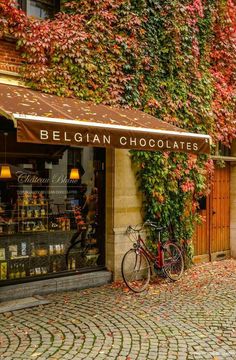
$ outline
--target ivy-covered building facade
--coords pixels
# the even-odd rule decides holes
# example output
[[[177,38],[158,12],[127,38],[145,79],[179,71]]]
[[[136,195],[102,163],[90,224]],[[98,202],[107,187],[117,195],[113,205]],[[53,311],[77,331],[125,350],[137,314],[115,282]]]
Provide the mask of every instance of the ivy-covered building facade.
[[[57,2],[18,2],[18,6],[31,17],[25,16],[8,1],[3,2],[0,10],[5,19],[1,24],[2,31],[0,64],[1,158],[0,239],[1,285],[29,283],[33,280],[56,279],[73,274],[72,288],[79,287],[84,274],[92,274],[90,285],[99,284],[99,273],[105,273],[105,281],[120,278],[120,265],[123,254],[132,245],[124,232],[128,225],[142,222],[144,218],[149,218],[164,226],[172,224],[178,241],[185,249],[189,257],[195,254],[195,261],[220,259],[234,254],[234,184],[233,149],[227,150],[234,136],[232,79],[235,69],[232,64],[227,72],[218,60],[221,55],[231,64],[233,57],[230,46],[214,56],[214,43],[223,31],[231,45],[233,31],[226,26],[228,17],[233,22],[232,4],[225,5],[223,18],[213,18],[218,5],[190,2],[179,12],[178,4],[150,5],[146,1],[135,4],[131,1],[123,1],[118,5],[111,1],[95,2],[91,0],[77,4],[64,1],[62,11],[53,20],[39,20],[39,18],[51,18],[59,10]],[[214,155],[209,157],[210,136],[203,134],[211,134]],[[201,218],[205,221],[196,228],[196,221]],[[211,37],[212,50],[208,48]]]
[[[140,149],[144,152],[156,149],[161,150],[172,149],[192,153],[208,153],[210,148],[210,135],[195,134],[184,131],[137,110],[125,110],[47,94],[16,85],[0,84],[1,120],[1,168],[0,172],[1,210],[0,232],[1,236],[1,285],[8,285],[71,275],[77,275],[73,287],[80,287],[80,274],[93,272],[104,275],[104,269],[115,279],[120,277],[120,266],[123,253],[132,245],[126,235],[127,225],[142,221],[142,197],[138,187],[128,148]]]

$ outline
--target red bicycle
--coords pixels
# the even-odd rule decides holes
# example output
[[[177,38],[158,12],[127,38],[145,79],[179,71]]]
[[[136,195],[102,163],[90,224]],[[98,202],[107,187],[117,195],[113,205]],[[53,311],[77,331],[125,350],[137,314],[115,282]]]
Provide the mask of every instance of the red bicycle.
[[[127,286],[134,292],[141,292],[146,289],[150,281],[152,270],[152,264],[155,272],[161,272],[174,282],[182,276],[184,269],[184,263],[182,253],[179,247],[175,243],[168,241],[163,244],[161,240],[161,233],[164,228],[159,226],[155,223],[148,220],[145,223],[138,227],[133,227],[129,226],[127,229],[128,236],[133,235],[136,237],[133,246],[124,256],[122,260],[121,268],[123,279]],[[149,226],[158,232],[157,247],[157,254],[153,254],[147,247],[141,236],[141,233],[147,225]]]

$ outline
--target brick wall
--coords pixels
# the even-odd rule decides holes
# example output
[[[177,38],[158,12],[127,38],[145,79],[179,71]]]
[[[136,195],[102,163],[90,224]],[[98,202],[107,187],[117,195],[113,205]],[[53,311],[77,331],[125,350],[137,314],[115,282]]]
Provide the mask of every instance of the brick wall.
[[[18,72],[19,70],[19,66],[22,60],[21,55],[20,57],[20,52],[16,50],[16,45],[14,41],[10,40],[0,39],[0,70],[3,70],[13,72]]]

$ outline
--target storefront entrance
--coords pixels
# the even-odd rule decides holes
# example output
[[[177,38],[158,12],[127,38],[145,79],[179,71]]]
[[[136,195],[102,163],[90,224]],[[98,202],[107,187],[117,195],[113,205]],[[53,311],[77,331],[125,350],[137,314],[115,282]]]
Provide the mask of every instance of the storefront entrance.
[[[9,173],[4,175],[1,165],[0,182],[0,284],[13,283],[48,277],[81,271],[86,271],[103,268],[105,263],[105,148],[53,146],[18,144],[13,141],[16,133],[2,131],[0,145],[0,163],[5,164],[5,157],[7,153],[7,164]]]
[[[209,135],[192,133],[176,127],[141,111],[133,109],[125,109],[42,93],[23,87],[0,84],[0,162],[0,284],[37,279],[99,269],[105,266],[115,278],[119,275],[121,253],[127,245],[124,231],[128,223],[135,221],[129,214],[140,214],[141,206],[135,182],[129,182],[134,175],[128,151],[132,149],[156,151],[177,151],[196,154],[209,153],[211,139]],[[105,200],[105,150],[107,158],[107,196]],[[119,166],[119,153],[122,159]],[[126,181],[125,187],[119,186]]]

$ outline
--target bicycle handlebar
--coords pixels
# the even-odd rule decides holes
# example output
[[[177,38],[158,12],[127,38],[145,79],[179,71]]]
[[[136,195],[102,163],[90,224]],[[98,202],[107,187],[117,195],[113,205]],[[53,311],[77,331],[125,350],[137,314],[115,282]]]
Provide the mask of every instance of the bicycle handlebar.
[[[149,226],[154,228],[156,230],[160,232],[164,230],[165,229],[166,229],[165,227],[161,227],[156,224],[156,223],[149,220],[146,220],[143,224],[137,225],[135,226],[137,227],[133,227],[130,225],[128,226],[126,232],[129,233],[133,231],[134,232],[138,232],[142,231],[145,227],[145,226]]]

